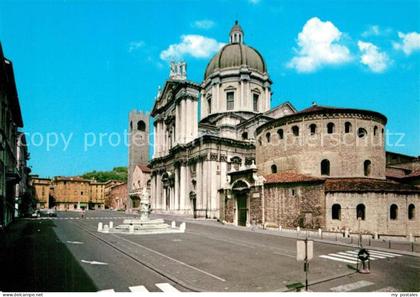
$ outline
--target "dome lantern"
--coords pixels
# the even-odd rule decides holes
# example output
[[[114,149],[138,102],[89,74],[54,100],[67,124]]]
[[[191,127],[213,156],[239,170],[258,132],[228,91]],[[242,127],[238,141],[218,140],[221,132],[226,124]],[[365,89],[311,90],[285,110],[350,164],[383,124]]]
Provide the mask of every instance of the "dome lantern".
[[[237,20],[236,19],[235,23],[230,32],[230,43],[238,43],[242,44],[244,40],[244,34],[242,29]]]

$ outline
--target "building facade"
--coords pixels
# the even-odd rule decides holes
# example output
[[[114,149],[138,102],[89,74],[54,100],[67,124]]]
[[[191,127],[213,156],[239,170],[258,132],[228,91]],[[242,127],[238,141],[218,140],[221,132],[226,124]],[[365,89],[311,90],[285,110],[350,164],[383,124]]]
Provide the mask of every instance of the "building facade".
[[[0,45],[0,146],[0,227],[7,226],[19,212],[19,207],[20,203],[26,194],[26,189],[22,188],[27,185],[27,176],[29,172],[26,163],[29,157],[26,146],[21,137],[22,135],[19,129],[23,128],[23,122],[17,90],[12,62],[6,58],[4,56],[1,44]]]
[[[256,224],[289,227],[322,228],[330,230],[357,230],[361,232],[420,236],[419,204],[420,200],[417,167],[404,168],[400,166],[393,170],[405,170],[405,178],[400,180],[389,179],[389,157],[385,153],[384,134],[387,118],[376,111],[318,106],[315,102],[311,107],[298,112],[289,101],[271,108],[271,82],[263,56],[255,49],[244,43],[244,32],[236,22],[229,34],[229,41],[209,62],[204,73],[204,79],[200,84],[187,80],[186,63],[172,63],[169,78],[158,92],[152,112],[154,131],[154,153],[149,165],[151,172],[150,186],[152,209],[156,212],[187,214],[196,217],[215,218],[228,223],[246,226]],[[399,156],[398,160],[406,162],[407,158]]]

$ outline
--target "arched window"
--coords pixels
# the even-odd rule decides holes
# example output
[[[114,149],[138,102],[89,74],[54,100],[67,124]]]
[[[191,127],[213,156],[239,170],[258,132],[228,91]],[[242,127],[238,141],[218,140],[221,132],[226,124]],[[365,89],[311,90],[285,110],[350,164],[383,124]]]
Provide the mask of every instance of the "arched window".
[[[271,167],[271,173],[277,173],[277,167],[274,163]]]
[[[321,161],[321,175],[324,175],[329,176],[330,174],[330,161],[326,159],[325,159]]]
[[[378,127],[376,126],[374,126],[373,133],[375,137],[377,135]]]
[[[310,135],[314,135],[316,132],[316,124],[312,124],[309,126],[310,134]]]
[[[292,128],[292,132],[294,136],[299,136],[299,127],[297,126],[293,126]]]
[[[210,96],[207,100],[208,108],[208,113],[211,114],[212,112],[212,99]]]
[[[371,161],[369,160],[365,160],[364,163],[364,176],[370,176],[371,172]]]
[[[145,131],[146,129],[146,125],[144,121],[141,120],[137,122],[137,130],[141,131]]]
[[[350,122],[346,122],[345,125],[345,133],[351,133],[352,131],[352,124]]]
[[[266,134],[266,139],[269,144],[271,139],[271,134],[272,133],[268,132]]]
[[[130,130],[131,132],[133,128],[133,124],[131,120],[130,122]]]
[[[243,140],[247,140],[248,138],[248,132],[243,132],[242,134],[242,138]]]
[[[333,204],[332,207],[332,219],[335,220],[341,220],[341,208],[340,204]]]
[[[327,133],[330,134],[334,133],[335,131],[335,127],[334,123],[331,123],[331,122],[327,124]]]
[[[279,129],[277,132],[279,139],[283,139],[284,135],[283,129]]]
[[[367,133],[366,129],[362,128],[359,128],[358,131],[358,137],[361,138],[365,137],[367,134]]]
[[[366,208],[364,204],[358,204],[356,208],[356,215],[357,219],[365,220],[365,212]]]
[[[227,110],[233,110],[234,108],[234,92],[227,92],[226,95],[226,102]]]
[[[255,112],[259,112],[258,111],[259,95],[257,94],[253,94],[253,109]]]
[[[398,206],[396,204],[392,204],[390,207],[390,220],[397,220],[398,216]]]
[[[415,206],[414,204],[410,204],[408,207],[408,219],[410,220],[414,220],[415,218]]]

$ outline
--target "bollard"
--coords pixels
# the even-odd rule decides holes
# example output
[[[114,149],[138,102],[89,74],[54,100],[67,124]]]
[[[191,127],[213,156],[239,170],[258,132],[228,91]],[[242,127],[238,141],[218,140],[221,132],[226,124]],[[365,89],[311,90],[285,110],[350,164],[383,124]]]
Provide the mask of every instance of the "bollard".
[[[379,239],[378,232],[375,232],[374,235],[374,239],[377,240]]]
[[[97,231],[100,232],[103,230],[103,226],[102,222],[99,222],[98,225]]]
[[[297,232],[300,232],[300,227],[299,226],[296,228]]]
[[[109,226],[105,224],[103,227],[103,232],[108,233],[109,231]]]
[[[129,233],[134,233],[134,225],[129,225]]]
[[[414,242],[414,237],[412,233],[410,233],[409,236],[409,240],[410,242]]]
[[[184,222],[180,224],[180,230],[181,232],[185,232],[186,228],[186,223]]]
[[[322,229],[320,228],[319,227],[318,232],[319,237],[323,238],[322,237]]]
[[[113,227],[113,223],[111,220],[109,223],[109,228],[112,229]]]
[[[344,237],[347,237],[345,238],[349,237],[349,230],[347,229],[345,229]]]
[[[279,231],[282,231],[282,226],[280,225],[279,227]]]
[[[171,226],[172,228],[176,228],[176,222],[174,221],[172,221]]]

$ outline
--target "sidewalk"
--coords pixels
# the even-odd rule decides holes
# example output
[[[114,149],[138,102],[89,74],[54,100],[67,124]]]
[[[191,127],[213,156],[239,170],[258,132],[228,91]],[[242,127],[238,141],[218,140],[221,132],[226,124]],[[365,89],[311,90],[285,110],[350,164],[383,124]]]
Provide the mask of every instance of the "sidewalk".
[[[0,267],[2,267],[2,276],[0,279],[0,291],[11,292],[97,292],[96,287],[90,278],[69,251],[64,243],[59,240],[54,230],[55,226],[54,222],[50,220],[16,220],[7,227],[4,231],[0,233]]]
[[[306,230],[301,229],[300,232],[290,229],[281,229],[283,230],[268,228],[270,229],[264,229],[260,226],[248,227],[244,227],[221,223],[213,219],[195,219],[188,216],[168,214],[154,214],[154,216],[163,218],[167,220],[185,221],[186,222],[198,224],[208,225],[221,228],[227,228],[245,232],[255,232],[289,238],[302,239],[306,238]],[[420,243],[418,242],[413,243],[406,241],[407,242],[399,241],[378,240],[368,239],[365,235],[363,241],[363,246],[367,248],[374,248],[375,250],[393,252],[409,256],[420,257]],[[326,238],[318,236],[318,232],[311,230],[308,233],[308,239],[318,242],[335,245],[352,247],[353,248],[358,248],[358,234],[351,234],[351,237],[345,238],[342,233],[338,233],[332,237],[331,234],[325,235]],[[390,244],[392,248],[388,248]],[[412,248],[414,252],[411,251]]]

